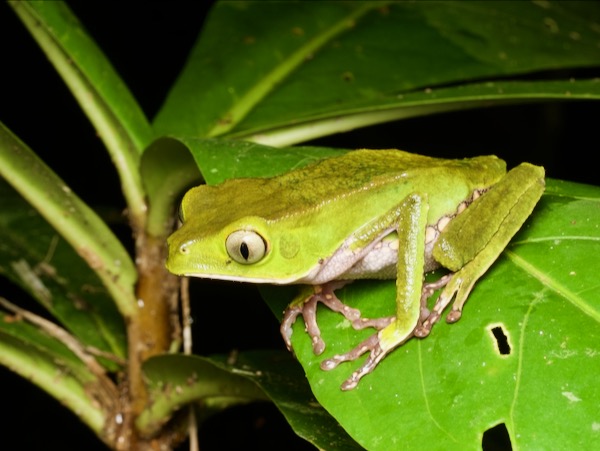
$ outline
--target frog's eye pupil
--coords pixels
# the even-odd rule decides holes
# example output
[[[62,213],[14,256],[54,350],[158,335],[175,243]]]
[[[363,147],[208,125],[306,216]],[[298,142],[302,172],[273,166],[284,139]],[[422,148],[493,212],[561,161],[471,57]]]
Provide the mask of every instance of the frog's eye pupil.
[[[240,253],[245,260],[248,260],[250,253],[248,246],[246,242],[242,242],[240,245]]]
[[[252,264],[261,260],[267,253],[267,247],[266,240],[259,234],[252,230],[237,230],[228,236],[225,244],[228,255],[235,261],[242,264]]]

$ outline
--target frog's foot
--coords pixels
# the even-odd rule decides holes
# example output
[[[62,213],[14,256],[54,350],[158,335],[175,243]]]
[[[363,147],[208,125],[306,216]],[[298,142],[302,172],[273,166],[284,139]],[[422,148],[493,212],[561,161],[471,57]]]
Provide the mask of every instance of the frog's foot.
[[[345,285],[348,281],[337,281],[313,287],[314,291],[307,296],[303,293],[286,308],[281,324],[280,329],[288,350],[292,351],[291,339],[292,331],[292,327],[299,315],[303,317],[308,335],[310,336],[314,353],[319,355],[325,350],[325,344],[321,337],[320,330],[317,323],[316,316],[317,306],[319,301],[334,311],[340,313],[346,318],[353,323],[360,319],[360,311],[344,304],[335,295],[334,291]]]
[[[462,314],[462,309],[474,284],[475,280],[470,281],[464,280],[460,277],[460,272],[454,273],[448,274],[432,284],[432,292],[440,288],[445,287],[436,302],[431,312],[415,330],[415,336],[422,338],[428,336],[433,326],[441,317],[443,312],[453,299],[455,299],[450,312],[446,316],[447,323],[453,323],[458,321]]]
[[[383,339],[382,336],[387,327],[372,335],[350,351],[346,353],[335,355],[331,358],[324,360],[319,367],[324,370],[331,370],[337,367],[341,363],[355,360],[370,350],[370,354],[365,363],[352,373],[350,377],[343,382],[340,388],[345,391],[350,390],[356,387],[362,377],[372,372],[382,359],[392,351],[412,337],[412,333],[405,337],[401,340],[392,344],[384,344],[387,340]],[[394,325],[388,324],[392,329]]]

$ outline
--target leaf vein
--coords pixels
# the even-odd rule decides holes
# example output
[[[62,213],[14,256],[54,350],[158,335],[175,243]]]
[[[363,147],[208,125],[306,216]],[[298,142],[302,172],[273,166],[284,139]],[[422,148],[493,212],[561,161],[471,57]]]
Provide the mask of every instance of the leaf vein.
[[[505,249],[505,254],[513,263],[538,280],[546,287],[568,300],[572,304],[581,311],[596,321],[600,323],[600,312],[597,310],[584,299],[576,293],[572,291],[555,279],[547,275],[547,273],[537,267],[511,251]]]
[[[434,425],[449,437],[453,441],[458,444],[459,442],[456,437],[455,437],[442,426],[435,418],[431,410],[428,399],[426,391],[423,371],[422,350],[421,341],[419,341],[417,348],[418,350],[419,374],[425,407],[430,418]]]

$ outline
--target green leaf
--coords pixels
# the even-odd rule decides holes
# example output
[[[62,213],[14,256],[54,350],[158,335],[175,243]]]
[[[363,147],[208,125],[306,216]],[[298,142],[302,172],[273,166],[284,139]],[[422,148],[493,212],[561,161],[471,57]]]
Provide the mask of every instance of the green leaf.
[[[362,361],[341,365],[330,373],[319,369],[320,360],[348,351],[373,332],[368,330],[356,331],[339,315],[325,309],[319,311],[318,320],[327,348],[323,356],[315,357],[301,320],[296,322],[292,339],[295,353],[303,365],[314,393],[321,404],[338,420],[354,439],[367,449],[394,449],[400,443],[407,449],[417,449],[427,442],[427,449],[480,449],[483,432],[500,423],[506,424],[514,449],[585,448],[595,441],[596,428],[594,420],[600,399],[596,381],[600,338],[600,295],[597,290],[598,256],[600,249],[600,188],[549,180],[547,190],[532,216],[501,257],[476,285],[460,321],[451,325],[442,322],[435,326],[430,336],[422,340],[413,339],[392,353],[351,392],[341,392],[339,386]],[[394,314],[395,287],[392,282],[356,282],[338,292],[340,299],[361,311],[367,318]],[[271,288],[268,301],[274,311],[281,312],[283,298],[289,300],[289,291]],[[506,337],[509,353],[501,353],[502,335]],[[357,416],[356,407],[375,414]],[[556,423],[556,412],[560,412],[560,428]]]
[[[78,198],[62,180],[48,167],[22,142],[0,123],[0,175],[28,202],[36,209],[39,213],[73,248],[97,274],[114,300],[122,314],[127,315],[135,310],[136,301],[132,291],[137,276],[133,262],[120,242],[93,210]]]
[[[309,6],[305,3],[289,2],[278,6],[274,3],[247,2],[243,3],[219,2],[215,6],[206,23],[203,35],[189,59],[187,67],[171,94],[165,109],[173,111],[165,116],[160,112],[155,128],[162,133],[174,133],[192,136],[211,136],[221,134],[238,122],[279,83],[302,64],[304,60],[329,41],[352,26],[353,21],[381,3],[377,2],[346,3],[339,9],[330,2],[319,2],[327,8]],[[173,109],[185,105],[190,114],[186,119],[185,127],[174,124]],[[308,20],[312,23],[312,35],[306,35],[303,27]],[[324,26],[318,27],[318,20],[323,20]],[[189,109],[193,104],[198,107]]]
[[[116,395],[113,386],[102,382],[60,342],[47,336],[36,327],[24,322],[19,318],[0,313],[0,364],[9,368],[41,388],[78,415],[81,420],[101,437],[107,416],[114,407],[112,403]]]
[[[147,148],[142,157],[140,169],[145,190],[148,196],[148,213],[147,230],[152,237],[164,237],[172,231],[174,205],[184,189],[190,188],[194,182],[199,182],[201,177],[189,151],[184,144],[185,140],[179,140],[168,137],[163,137],[155,141]]]
[[[406,117],[512,101],[585,98],[592,82],[594,95],[598,97],[598,82],[565,80],[560,72],[546,74],[558,79],[539,88],[536,82],[510,80],[531,73],[598,66],[597,46],[600,9],[595,3],[588,2],[254,2],[220,2],[215,5],[185,68],[155,121],[155,130],[168,134],[210,137],[222,135],[253,140],[272,145],[285,145],[357,127]],[[439,103],[430,93],[441,91]],[[482,80],[495,80],[492,86],[481,84]],[[189,112],[182,118],[181,111]]]
[[[184,145],[200,171],[197,175],[196,183],[202,180],[211,185],[220,183],[227,179],[245,177],[271,177],[292,169],[301,167],[326,157],[338,155],[347,152],[347,150],[312,146],[298,146],[281,149],[249,142],[220,139],[186,138],[177,138],[179,143]],[[183,164],[190,164],[189,159]],[[164,156],[169,156],[168,150]],[[268,160],[268,165],[264,163]]]
[[[229,138],[242,139],[272,146],[287,146],[295,143],[371,125],[433,114],[485,107],[557,100],[600,100],[600,80],[596,78],[591,80],[541,81],[531,82],[501,81],[467,84],[446,88],[427,88],[416,92],[382,94],[376,103],[369,101],[359,101],[342,109],[336,105],[317,113],[309,111],[306,116],[290,116],[289,109],[280,109],[280,105],[267,104],[244,122],[234,131],[228,135]]]
[[[0,314],[2,318],[0,322],[0,329],[4,338],[9,336],[19,341],[23,344],[37,349],[42,352],[52,356],[60,365],[66,368],[82,382],[86,383],[93,379],[93,376],[80,359],[61,341],[36,325],[30,323],[22,316],[20,312],[5,312],[3,309]],[[4,310],[7,300],[0,298]]]
[[[0,179],[0,233],[3,239],[0,245],[0,275],[7,277],[26,291],[84,345],[91,346],[123,358],[126,353],[126,339],[123,321],[112,299],[96,274],[65,240],[61,238],[54,229],[5,182]],[[115,365],[109,362],[103,362],[114,370]]]
[[[178,354],[165,354],[152,357],[143,363],[143,370],[151,400],[150,404],[137,419],[137,426],[145,434],[151,434],[159,430],[171,417],[178,410],[184,405],[196,401],[214,397],[236,398],[242,400],[264,400],[264,395],[255,384],[235,374],[217,368],[207,359],[199,356]]]
[[[42,49],[71,91],[81,107],[92,123],[106,146],[119,173],[131,218],[139,224],[143,223],[145,215],[145,203],[139,175],[139,156],[152,137],[152,130],[141,109],[108,60],[64,2],[42,2],[10,1],[9,3]]]
[[[240,402],[271,399],[284,415],[297,434],[321,449],[338,450],[361,449],[343,430],[331,416],[315,401],[305,380],[301,368],[288,352],[264,351],[243,352],[235,356],[213,356],[209,358],[183,355],[164,355],[151,358],[144,365],[144,372],[149,383],[150,392],[153,402],[140,417],[138,425],[150,432],[154,422],[159,423],[166,421],[174,410],[180,408],[183,404],[199,400],[210,403],[211,399],[232,398]]]

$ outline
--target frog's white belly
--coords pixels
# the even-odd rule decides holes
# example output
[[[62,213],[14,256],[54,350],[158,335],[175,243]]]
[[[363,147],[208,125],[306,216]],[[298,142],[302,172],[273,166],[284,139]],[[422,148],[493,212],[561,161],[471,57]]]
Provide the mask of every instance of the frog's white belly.
[[[371,245],[361,250],[352,250],[356,237],[350,237],[343,244],[330,258],[321,260],[318,265],[296,283],[321,284],[336,280],[375,279],[395,279],[397,273],[396,269],[399,243],[396,233],[392,227],[383,232]],[[436,223],[428,225],[425,232],[424,272],[429,272],[441,266],[433,257],[433,248],[440,234],[455,216],[461,213],[476,199],[488,189],[474,190],[469,198],[459,203],[455,211],[438,219]]]
[[[312,284],[321,284],[336,280],[377,279],[395,279],[397,271],[398,251],[399,242],[395,232],[388,230],[381,237],[365,249],[359,252],[353,252],[349,242],[345,243],[331,258],[322,261],[320,265],[304,278],[297,282]],[[425,249],[425,256],[424,271],[427,272],[436,269],[439,265],[432,256],[433,247],[439,235],[438,229],[432,227],[428,227]]]
[[[395,237],[386,237],[375,245],[362,259],[358,261],[344,273],[337,278],[345,280],[366,279],[395,279],[397,271],[398,249],[399,240]],[[426,242],[424,271],[429,272],[439,267],[439,265],[434,259],[432,255],[433,244],[435,243],[435,239],[427,244]]]

